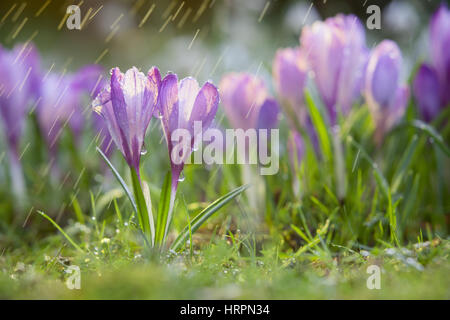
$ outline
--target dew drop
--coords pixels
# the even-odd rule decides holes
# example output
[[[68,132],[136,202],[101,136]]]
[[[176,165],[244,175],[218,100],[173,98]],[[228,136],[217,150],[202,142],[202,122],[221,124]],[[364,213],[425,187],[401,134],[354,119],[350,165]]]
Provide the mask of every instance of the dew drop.
[[[178,182],[183,182],[185,179],[185,177],[183,173],[181,173],[179,179],[178,177]]]

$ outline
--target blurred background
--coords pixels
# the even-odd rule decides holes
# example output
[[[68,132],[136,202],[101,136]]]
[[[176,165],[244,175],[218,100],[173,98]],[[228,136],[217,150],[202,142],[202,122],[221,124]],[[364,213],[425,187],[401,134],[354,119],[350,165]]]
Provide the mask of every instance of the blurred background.
[[[0,39],[2,46],[11,47],[16,43],[32,39],[42,54],[45,69],[53,66],[54,70],[74,70],[85,64],[97,62],[107,69],[118,66],[124,69],[134,65],[146,71],[153,65],[157,65],[163,73],[170,70],[182,76],[195,75],[200,82],[210,79],[217,83],[223,73],[232,70],[246,70],[258,74],[266,79],[267,84],[271,86],[270,73],[273,56],[277,48],[297,45],[302,26],[339,13],[352,13],[358,15],[364,24],[369,16],[366,9],[373,4],[381,6],[381,30],[367,30],[367,43],[370,48],[385,37],[397,41],[406,54],[406,74],[412,69],[411,62],[426,56],[426,26],[431,14],[439,6],[440,0],[398,0],[394,1],[346,0],[291,1],[267,0],[240,1],[234,0],[114,0],[102,1],[86,0],[74,1],[42,0],[24,1],[2,0],[0,4]],[[82,30],[69,30],[65,23],[67,6],[80,5]]]
[[[404,81],[410,76],[415,67],[428,56],[428,24],[432,14],[440,4],[440,0],[397,0],[393,1],[347,0],[292,1],[268,0],[239,1],[233,0],[128,0],[110,0],[106,1],[80,0],[75,1],[45,0],[22,1],[2,0],[0,4],[0,44],[8,49],[19,43],[30,41],[35,44],[41,55],[43,72],[74,72],[86,64],[98,63],[106,70],[118,66],[124,71],[133,65],[145,72],[155,64],[164,75],[169,71],[177,73],[179,77],[194,76],[201,83],[211,79],[217,86],[223,74],[232,71],[248,71],[263,78],[267,86],[272,87],[272,62],[277,48],[298,46],[301,27],[340,13],[358,15],[364,25],[370,15],[366,10],[373,3],[381,7],[381,30],[366,30],[366,43],[370,49],[386,38],[395,40],[403,51],[404,61]],[[49,182],[48,168],[42,140],[36,125],[27,125],[22,144],[24,169],[31,201],[22,209],[21,215],[14,215],[15,204],[11,201],[7,167],[4,160],[5,140],[0,135],[0,224],[7,233],[12,219],[16,225],[33,225],[33,219],[42,220],[30,213],[41,207],[57,221],[71,215],[74,198],[78,197],[83,209],[90,208],[90,191],[96,198],[101,196],[98,212],[111,204],[111,200],[122,195],[109,170],[98,170],[102,163],[92,144],[94,134],[90,131],[80,146],[74,146],[68,132],[62,136],[61,148],[70,152],[60,152],[58,160],[63,171],[59,181]],[[182,184],[181,191],[189,202],[197,200],[199,207],[192,207],[194,213],[205,203],[229,191],[231,187],[208,173],[209,168],[191,165],[184,170],[189,185]],[[152,177],[150,185],[153,198],[158,199],[164,173],[168,170],[167,149],[160,134],[154,130],[148,130],[157,138],[147,138],[147,149],[152,150],[145,158],[145,173]],[[69,30],[66,25],[67,9],[71,5],[78,5],[81,11],[81,30]],[[433,203],[435,194],[442,198],[439,187],[431,180],[432,189],[423,201],[428,204]],[[122,173],[126,167],[117,151],[113,163]],[[398,149],[395,144],[390,150],[391,159],[384,153],[385,159],[398,160]],[[434,206],[426,206],[426,213],[434,219]],[[284,181],[288,163],[284,160],[283,174],[276,178]],[[223,119],[223,113],[220,109],[216,119],[219,124]],[[88,110],[91,101],[87,98],[84,104]],[[205,181],[216,187],[206,189]],[[424,168],[424,176],[434,179]],[[51,225],[45,224],[48,230],[55,231]],[[33,117],[29,117],[28,122],[36,121]],[[272,185],[282,185],[275,181]],[[348,237],[353,237],[353,229]]]

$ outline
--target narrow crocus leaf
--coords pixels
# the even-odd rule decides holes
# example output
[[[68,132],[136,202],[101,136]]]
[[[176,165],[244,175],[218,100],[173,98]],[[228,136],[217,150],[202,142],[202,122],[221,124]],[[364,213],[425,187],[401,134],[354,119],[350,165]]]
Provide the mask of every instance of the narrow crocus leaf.
[[[442,136],[430,125],[420,120],[415,120],[409,123],[412,127],[413,127],[422,131],[429,135],[439,147],[447,156],[448,157],[450,157],[450,149],[445,142]]]
[[[166,231],[166,225],[169,221],[168,218],[170,214],[171,206],[171,192],[172,194],[171,182],[172,178],[171,171],[168,171],[165,177],[161,193],[158,209],[158,214],[156,226],[156,230],[155,243],[158,245],[163,245]]]
[[[391,196],[391,192],[389,188],[389,184],[376,163],[373,161],[369,155],[359,143],[354,140],[352,136],[348,136],[347,138],[350,144],[351,144],[357,149],[358,149],[360,154],[362,158],[366,159],[366,160],[371,166],[372,167],[375,179],[380,189],[388,200],[390,201]]]
[[[329,135],[326,124],[323,117],[316,106],[309,92],[305,91],[305,99],[307,108],[313,124],[317,132],[321,149],[325,158],[326,159],[331,162],[332,158],[331,144]]]
[[[134,168],[130,168],[132,182],[134,193],[137,209],[137,213],[140,226],[147,240],[149,240],[153,238],[151,230],[150,223],[149,214],[147,206],[147,201],[146,201],[141,183],[137,173]]]
[[[215,201],[199,213],[182,231],[171,246],[171,250],[178,250],[189,238],[190,232],[193,233],[208,219],[216,212],[225,205],[248,188],[248,185],[243,185],[233,190]]]
[[[38,210],[37,212],[43,217],[46,219],[61,232],[61,233],[69,242],[71,244],[79,251],[82,252],[84,252],[75,242],[57,223],[47,215],[43,212]]]
[[[393,193],[395,193],[398,189],[402,180],[405,175],[410,164],[417,147],[418,143],[419,140],[417,135],[414,135],[411,140],[399,163],[398,167],[394,175],[391,188]]]
[[[116,178],[122,187],[125,193],[129,199],[136,214],[138,214],[137,206],[133,196],[125,182],[118,172],[103,152],[97,147],[96,149],[100,154],[108,166],[109,166],[113,173]]]

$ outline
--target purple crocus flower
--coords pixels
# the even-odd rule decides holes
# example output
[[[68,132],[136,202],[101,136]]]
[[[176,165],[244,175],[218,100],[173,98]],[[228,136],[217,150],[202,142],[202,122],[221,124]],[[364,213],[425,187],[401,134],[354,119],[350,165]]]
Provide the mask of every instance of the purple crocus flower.
[[[210,127],[216,114],[219,102],[219,96],[217,88],[211,83],[207,82],[200,88],[198,82],[192,77],[185,78],[178,82],[177,74],[169,74],[162,80],[160,89],[159,102],[159,107],[162,125],[168,146],[172,175],[170,201],[170,207],[168,213],[168,219],[165,229],[164,238],[167,233],[171,221],[173,208],[178,184],[185,162],[190,155],[194,147],[201,142],[201,135]],[[202,132],[196,132],[195,127],[200,125]],[[182,145],[182,151],[177,146]],[[180,142],[180,135],[183,143]]]
[[[450,46],[450,12],[446,6],[442,4],[432,17],[430,27],[431,64],[422,64],[419,69],[414,80],[413,87],[413,92],[418,104],[419,110],[425,121],[431,121],[443,108],[447,107],[450,102],[450,54],[449,50]]]
[[[184,166],[185,160],[189,157],[192,150],[200,137],[195,135],[199,133],[194,132],[194,122],[199,122],[203,131],[207,130],[210,126],[216,114],[219,101],[219,96],[217,88],[211,83],[207,82],[200,88],[196,80],[190,77],[185,78],[178,82],[177,74],[169,74],[162,80],[159,100],[161,119],[170,155],[172,174],[172,191],[176,190],[180,176]],[[173,133],[179,129],[187,130],[191,139],[188,143],[187,150],[184,154],[174,154],[174,141],[172,141]],[[182,158],[176,159],[179,155]]]
[[[122,153],[129,166],[134,169],[139,177],[139,168],[141,153],[144,147],[144,139],[147,128],[157,105],[160,82],[160,74],[158,69],[154,67],[148,72],[147,76],[133,67],[124,74],[117,68],[112,69],[110,83],[98,95],[92,104],[94,110],[100,114],[104,119],[106,123],[110,134],[117,147]]]
[[[315,22],[312,26],[303,28],[300,40],[301,47],[307,57],[310,67],[313,72],[315,82],[322,99],[327,108],[330,121],[332,125],[336,124],[338,111],[346,114],[350,111],[352,106],[361,95],[361,91],[363,84],[363,79],[368,56],[368,51],[365,44],[365,37],[364,28],[356,16],[340,14],[333,18],[329,18],[323,22],[319,21]]]
[[[403,115],[405,111],[409,93],[408,86],[400,84],[400,74],[402,63],[402,56],[400,50],[394,41],[384,40],[375,48],[368,62],[365,86],[365,94],[367,103],[376,123],[376,130],[375,139],[377,143],[381,143],[383,135],[395,124],[396,124]]]
[[[86,120],[86,108],[89,108],[89,103],[85,103],[84,97],[95,98],[105,85],[105,81],[103,79],[103,69],[97,65],[86,65],[74,74],[69,76],[70,85],[66,99],[70,100],[71,104],[68,104],[70,117],[68,121],[69,126],[73,133],[77,143],[85,126]]]
[[[289,135],[288,147],[289,159],[293,168],[298,167],[300,164],[304,156],[305,152],[305,148],[304,143],[302,137],[297,131],[293,130],[292,130]]]
[[[0,46],[0,116],[5,131],[6,141],[8,145],[8,153],[10,160],[10,169],[14,194],[21,195],[24,190],[24,184],[21,166],[19,159],[19,148],[20,140],[23,130],[25,118],[31,100],[38,98],[39,68],[39,56],[34,46],[27,44],[17,45],[10,51],[7,50]]]
[[[220,83],[221,98],[225,109],[225,112],[232,126],[237,129],[239,128],[245,130],[252,128],[257,129],[272,129],[277,127],[278,122],[279,106],[275,99],[271,98],[263,81],[259,78],[247,73],[231,73],[224,76]]]
[[[276,54],[273,64],[273,77],[276,89],[282,102],[281,104],[287,114],[287,119],[292,130],[298,131],[300,127],[304,129],[309,136],[317,152],[318,150],[318,138],[313,127],[310,117],[308,116],[304,101],[304,90],[306,86],[308,78],[308,64],[305,53],[299,47],[293,48],[279,49]]]

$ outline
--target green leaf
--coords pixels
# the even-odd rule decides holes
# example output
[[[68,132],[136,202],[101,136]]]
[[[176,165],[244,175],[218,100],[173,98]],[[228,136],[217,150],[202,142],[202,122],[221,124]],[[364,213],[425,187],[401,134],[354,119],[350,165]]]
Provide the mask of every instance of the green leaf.
[[[132,205],[134,211],[138,214],[137,206],[132,194],[129,189],[125,182],[118,172],[114,167],[105,154],[97,147],[96,148],[96,149],[110,168],[118,181],[122,187],[125,193],[129,199]]]
[[[72,203],[76,217],[79,223],[83,224],[85,223],[84,218],[84,216],[82,212],[81,208],[77,199],[75,195],[72,195]]]
[[[430,125],[420,120],[415,120],[411,122],[410,121],[409,125],[424,132],[434,139],[434,141],[445,154],[449,157],[450,157],[450,150],[449,148],[440,134]]]
[[[171,250],[178,250],[186,241],[189,237],[190,232],[194,233],[202,224],[216,212],[230,201],[247,189],[249,185],[245,185],[237,188],[228,193],[215,201],[198,214],[182,231],[171,246]]]
[[[145,236],[148,240],[153,239],[152,232],[150,225],[150,221],[149,214],[146,201],[140,179],[135,169],[134,168],[130,168],[131,175],[133,188],[137,207],[137,212],[139,224]]]
[[[158,209],[158,213],[156,227],[155,243],[159,245],[163,244],[166,235],[167,223],[171,223],[168,218],[170,214],[171,206],[171,182],[172,178],[171,171],[168,171],[165,178],[162,189]]]
[[[418,139],[417,135],[414,135],[411,140],[409,144],[400,161],[394,176],[391,189],[393,193],[395,193],[400,185],[401,182],[408,168],[414,154],[417,146],[418,144]]]
[[[382,173],[378,166],[370,157],[360,144],[355,141],[352,136],[348,136],[347,139],[349,142],[351,144],[359,150],[359,153],[362,158],[366,159],[366,160],[371,166],[372,167],[375,179],[378,185],[387,199],[390,199],[390,194],[389,185],[386,179]]]
[[[75,242],[56,222],[43,212],[38,210],[37,212],[43,217],[53,224],[62,234],[69,242],[71,244],[78,250],[81,252],[84,252]]]
[[[329,134],[327,129],[328,127],[325,122],[323,117],[316,106],[309,92],[305,91],[305,99],[307,108],[313,124],[316,130],[319,140],[320,146],[325,158],[326,159],[331,162],[332,156],[331,144]]]

